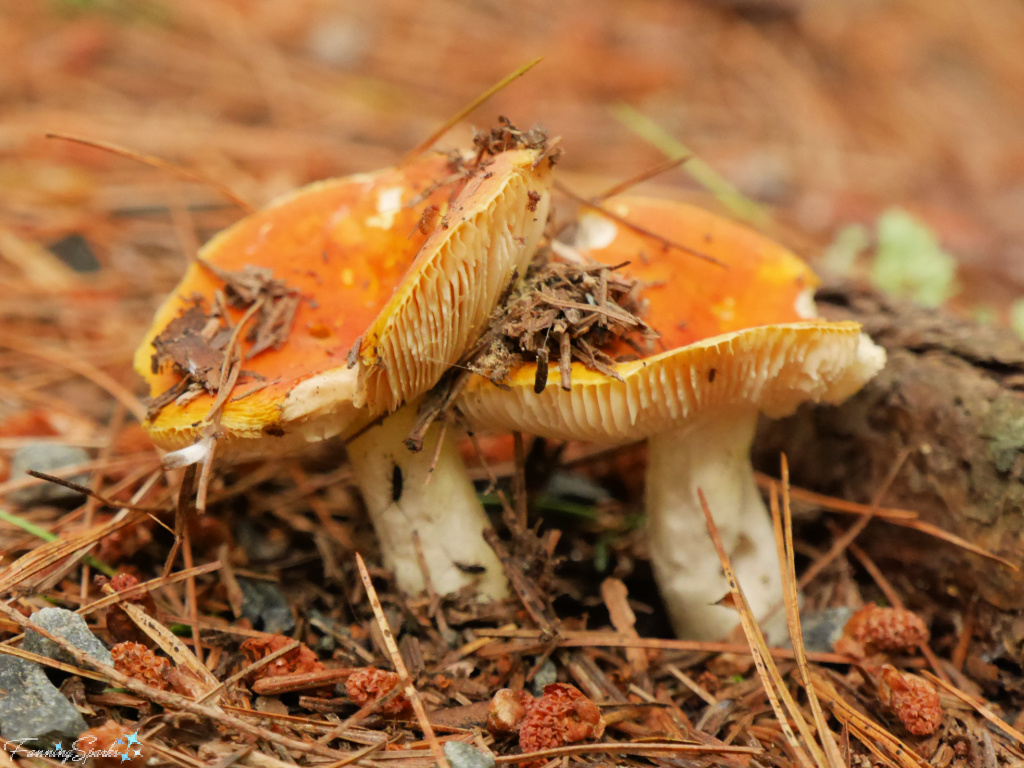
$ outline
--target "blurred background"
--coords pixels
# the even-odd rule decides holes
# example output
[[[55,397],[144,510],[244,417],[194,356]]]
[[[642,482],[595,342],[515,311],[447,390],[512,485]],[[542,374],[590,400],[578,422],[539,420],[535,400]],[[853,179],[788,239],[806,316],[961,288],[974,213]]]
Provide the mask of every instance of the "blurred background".
[[[750,222],[789,244],[824,270],[854,272],[926,304],[944,304],[984,322],[1024,326],[1024,60],[1024,6],[1017,0],[963,3],[952,0],[702,0],[516,0],[382,0],[376,3],[311,0],[42,0],[0,3],[0,319],[0,392],[4,414],[31,404],[63,409],[69,416],[109,417],[111,387],[140,392],[130,357],[158,302],[173,287],[198,244],[242,215],[215,187],[122,156],[45,136],[49,132],[70,134],[152,155],[224,185],[255,206],[314,179],[372,169],[394,162],[485,89],[536,56],[545,59],[441,140],[440,147],[458,145],[503,114],[524,128],[539,124],[563,140],[562,180],[581,193],[596,192],[684,152],[700,158],[645,183],[659,194],[692,197]],[[74,370],[102,383],[86,391]]]
[[[384,0],[375,3],[316,0],[43,0],[0,4],[0,227],[0,276],[13,285],[56,279],[71,256],[59,254],[52,273],[18,250],[36,243],[92,257],[112,274],[91,278],[93,290],[112,275],[155,295],[171,287],[182,264],[141,261],[138,246],[180,252],[238,215],[214,190],[103,152],[43,138],[46,132],[70,133],[153,154],[222,182],[255,204],[313,179],[383,166],[417,144],[452,113],[516,67],[540,55],[545,61],[474,114],[469,123],[487,127],[502,113],[524,128],[538,123],[563,139],[566,180],[586,192],[652,167],[685,146],[722,177],[702,184],[681,168],[652,182],[664,192],[686,194],[727,183],[764,207],[758,222],[814,260],[829,252],[832,265],[845,269],[853,259],[870,272],[879,241],[909,239],[926,254],[916,263],[934,283],[920,295],[927,301],[946,300],[986,321],[1011,322],[1013,301],[1024,293],[1024,57],[1024,6],[1016,0],[964,3],[953,0],[632,0],[626,3],[609,0]],[[463,142],[472,128],[467,123],[441,143]]]

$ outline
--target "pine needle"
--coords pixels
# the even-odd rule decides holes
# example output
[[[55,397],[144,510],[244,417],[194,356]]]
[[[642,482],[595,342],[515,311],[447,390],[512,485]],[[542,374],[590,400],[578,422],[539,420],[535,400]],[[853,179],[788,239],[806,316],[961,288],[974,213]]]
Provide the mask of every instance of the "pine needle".
[[[55,635],[44,628],[33,624],[10,605],[0,601],[0,613],[24,629],[35,631],[68,653],[79,666],[93,670],[103,676],[107,682],[113,686],[125,688],[131,693],[154,702],[169,710],[185,712],[213,721],[219,727],[233,729],[252,738],[266,740],[297,751],[314,754],[334,760],[343,759],[348,756],[314,742],[291,738],[251,723],[241,718],[230,715],[215,707],[201,704],[181,695],[149,686],[93,658],[63,637]]]
[[[410,163],[425,152],[455,125],[471,113],[490,98],[515,80],[524,75],[543,60],[543,57],[539,57],[519,67],[497,83],[493,85],[457,112],[420,144],[405,155],[398,165],[401,166]]]
[[[46,542],[55,541],[58,537],[45,529],[0,508],[0,521],[6,522]],[[117,574],[117,570],[98,559],[92,556],[86,556],[83,561],[110,578]]]
[[[685,168],[693,179],[716,198],[734,215],[758,228],[770,225],[771,220],[765,209],[746,196],[714,169],[711,165],[697,157],[684,145],[653,120],[628,104],[620,103],[612,108],[614,116],[630,130],[669,157],[688,155],[692,157]]]
[[[773,526],[782,574],[784,601],[792,647],[794,651],[797,668],[807,695],[818,736],[829,768],[844,768],[844,761],[830,729],[814,690],[806,656],[800,619],[798,590],[795,569],[792,523],[792,514],[788,490],[789,478],[788,462],[784,453],[781,458],[782,493],[783,505],[780,515],[778,488],[773,488],[769,495]]]
[[[745,633],[756,668],[780,728],[800,764],[809,768],[825,765],[825,756],[813,738],[807,723],[791,695],[768,650],[767,644],[733,571],[703,490],[698,488],[698,494],[709,534],[717,552]],[[814,760],[809,756],[790,725],[790,717],[794,720],[804,739],[806,745],[814,755]],[[780,698],[786,703],[784,711]]]
[[[161,170],[172,173],[187,179],[209,187],[215,190],[238,207],[247,215],[253,213],[255,209],[246,201],[225,185],[197,172],[183,168],[160,158],[128,149],[112,143],[62,133],[48,132],[46,138],[63,140],[110,152]]]
[[[645,170],[623,181],[618,183],[596,196],[591,198],[592,202],[599,203],[622,193],[641,183],[677,167],[691,159],[692,155],[687,154],[670,159],[651,168]]]
[[[1024,747],[1024,733],[1005,722],[989,709],[967,694],[949,682],[938,677],[927,670],[922,670],[922,675],[935,684],[972,708],[979,714],[999,729],[1016,740],[1019,746]]]
[[[357,566],[385,644],[396,671],[401,679],[405,681],[404,692],[411,704],[421,729],[440,768],[450,768],[449,764],[428,717],[421,698],[409,674],[383,611],[380,601],[365,564],[360,554],[356,552],[355,557]]]

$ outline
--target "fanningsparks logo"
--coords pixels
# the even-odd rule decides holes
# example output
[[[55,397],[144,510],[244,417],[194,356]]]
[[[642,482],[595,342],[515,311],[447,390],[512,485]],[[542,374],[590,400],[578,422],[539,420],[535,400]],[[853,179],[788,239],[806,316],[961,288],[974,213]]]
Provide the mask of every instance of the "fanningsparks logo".
[[[138,738],[138,729],[134,733],[123,735],[106,749],[96,749],[95,744],[97,740],[95,736],[85,736],[76,740],[66,747],[59,741],[50,748],[34,749],[26,746],[26,744],[37,740],[30,737],[4,741],[4,751],[12,755],[28,757],[44,757],[64,763],[71,762],[82,762],[91,757],[119,758],[121,764],[142,757],[142,745]]]

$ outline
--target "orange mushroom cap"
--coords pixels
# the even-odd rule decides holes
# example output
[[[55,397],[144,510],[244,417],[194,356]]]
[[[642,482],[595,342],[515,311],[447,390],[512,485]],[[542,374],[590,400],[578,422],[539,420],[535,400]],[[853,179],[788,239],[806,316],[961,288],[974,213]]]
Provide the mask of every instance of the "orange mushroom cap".
[[[814,319],[813,293],[820,281],[807,264],[785,247],[747,227],[690,204],[657,198],[623,197],[607,201],[605,209],[638,228],[633,229],[593,209],[585,210],[580,217],[575,248],[584,256],[611,266],[630,261],[623,271],[644,283],[643,297],[648,305],[643,320],[660,333],[659,349],[673,349],[713,336],[759,325]]]
[[[859,324],[808,320],[814,316],[812,293],[819,281],[809,267],[790,251],[750,229],[693,206],[673,201],[631,197],[608,201],[606,209],[648,233],[641,232],[593,210],[582,215],[574,249],[581,255],[612,266],[630,261],[622,271],[644,282],[645,321],[660,334],[657,352],[642,358],[612,365],[621,381],[572,363],[570,391],[561,390],[559,370],[549,368],[546,388],[535,395],[536,365],[530,362],[512,371],[503,390],[480,376],[470,381],[458,405],[471,424],[497,430],[521,430],[558,439],[621,442],[642,439],[705,410],[741,402],[757,404],[768,416],[790,414],[802,401],[840,402],[854,392],[880,367],[885,356],[862,335]],[[609,352],[635,354],[624,345]],[[695,257],[694,252],[714,258],[718,264]]]
[[[541,203],[533,213],[521,247],[483,242],[494,250],[506,251],[522,262],[528,261],[527,240],[536,245],[547,209],[549,179],[546,166],[532,171],[537,152],[523,150],[499,154],[483,172],[450,186],[437,183],[452,176],[445,157],[431,156],[400,167],[315,183],[279,199],[215,236],[198,254],[201,261],[220,270],[238,271],[246,267],[266,268],[302,297],[286,342],[244,360],[242,377],[220,415],[220,434],[241,450],[262,451],[265,435],[285,436],[288,443],[354,432],[399,403],[432,385],[449,361],[440,358],[479,324],[477,314],[489,313],[498,297],[491,284],[502,278],[467,283],[466,276],[474,274],[472,247],[481,243],[476,231],[480,216],[505,214],[495,210],[495,200],[508,200],[507,187],[536,194]],[[348,366],[347,354],[371,326],[378,345],[401,344],[409,332],[408,312],[392,319],[393,295],[420,312],[410,325],[418,332],[444,337],[447,343],[437,346],[438,359],[425,362],[429,373],[414,372],[415,387],[407,385],[380,407],[364,408],[356,371]],[[154,339],[173,321],[197,301],[208,311],[223,282],[201,263],[194,263],[157,313],[152,326],[135,354],[135,366],[156,397],[181,380],[170,366],[153,372]],[[171,403],[152,416],[146,426],[157,445],[171,450],[193,443],[216,398],[205,391],[183,403]],[[456,284],[438,316],[430,315],[427,306],[445,280]],[[427,236],[418,227],[423,210],[435,204],[440,212],[437,225]],[[461,301],[476,313],[466,318],[454,310]],[[229,309],[231,324],[239,322],[243,312]],[[511,273],[517,265],[510,256],[502,265]]]

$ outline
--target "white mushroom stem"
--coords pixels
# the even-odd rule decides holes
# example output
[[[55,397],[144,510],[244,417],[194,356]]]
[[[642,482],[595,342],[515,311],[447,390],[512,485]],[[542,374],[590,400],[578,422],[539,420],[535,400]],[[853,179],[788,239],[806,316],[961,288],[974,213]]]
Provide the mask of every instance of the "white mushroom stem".
[[[646,504],[652,564],[659,588],[677,635],[684,639],[717,640],[728,634],[739,622],[736,610],[714,604],[730,591],[707,529],[697,491],[702,488],[739,582],[755,616],[760,617],[782,597],[781,573],[770,518],[757,488],[749,455],[758,417],[756,408],[740,407],[699,416],[681,429],[667,431],[650,438]],[[780,610],[770,622],[767,633],[771,642],[785,638],[785,616]]]
[[[482,535],[489,523],[449,431],[438,454],[436,449],[441,430],[436,424],[427,433],[422,451],[413,454],[404,444],[416,419],[416,403],[403,407],[348,443],[348,455],[379,541],[384,565],[395,572],[398,587],[410,594],[424,591],[425,585],[412,534],[417,531],[433,587],[440,594],[448,594],[474,582],[482,599],[497,599],[507,595],[507,585],[500,563]],[[437,459],[432,475],[427,482],[435,455]]]

